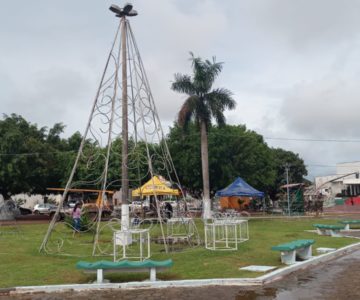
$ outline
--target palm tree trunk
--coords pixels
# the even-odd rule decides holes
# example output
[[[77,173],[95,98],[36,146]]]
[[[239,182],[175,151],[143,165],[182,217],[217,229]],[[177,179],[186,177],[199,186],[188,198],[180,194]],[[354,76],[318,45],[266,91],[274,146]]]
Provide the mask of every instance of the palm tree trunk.
[[[208,151],[208,144],[207,129],[205,121],[201,121],[201,154],[202,166],[203,188],[203,219],[208,219],[212,217],[211,210],[210,193],[209,174]]]

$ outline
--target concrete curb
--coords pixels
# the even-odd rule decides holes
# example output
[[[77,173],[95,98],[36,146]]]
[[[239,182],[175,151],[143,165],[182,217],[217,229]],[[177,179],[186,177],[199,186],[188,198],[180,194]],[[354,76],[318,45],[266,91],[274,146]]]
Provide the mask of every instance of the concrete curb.
[[[43,286],[23,286],[7,289],[3,289],[8,295],[31,293],[44,293],[57,292],[80,291],[111,289],[149,289],[158,288],[181,287],[199,287],[220,285],[223,286],[257,286],[266,284],[278,280],[291,273],[334,259],[346,254],[360,249],[360,242],[339,249],[335,251],[317,256],[302,262],[299,262],[293,265],[282,268],[256,278],[231,278],[211,279],[189,280],[158,281],[152,282],[148,281],[120,283],[86,284],[51,285]]]

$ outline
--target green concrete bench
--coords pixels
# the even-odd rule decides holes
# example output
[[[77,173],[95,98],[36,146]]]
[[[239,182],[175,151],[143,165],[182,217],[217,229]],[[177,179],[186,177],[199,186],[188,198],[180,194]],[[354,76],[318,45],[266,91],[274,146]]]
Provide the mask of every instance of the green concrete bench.
[[[344,231],[345,230],[350,230],[350,225],[359,224],[360,224],[360,220],[342,220],[338,222],[342,224],[344,225],[345,225]]]
[[[150,281],[156,281],[156,272],[169,268],[173,265],[173,261],[170,259],[162,261],[147,260],[143,261],[131,261],[125,260],[116,262],[103,260],[96,262],[90,262],[80,261],[76,263],[76,268],[84,270],[89,273],[97,273],[97,283],[103,283],[104,279],[103,272],[145,272],[150,271]]]
[[[281,251],[281,262],[288,265],[294,264],[296,261],[296,257],[298,257],[303,260],[307,259],[311,257],[312,257],[312,246],[315,242],[314,240],[310,239],[308,240],[297,240],[275,246],[274,246],[270,249],[276,251]]]
[[[343,225],[333,225],[317,224],[312,225],[316,228],[319,235],[329,235],[333,237],[341,237],[340,230],[342,230],[346,227]]]

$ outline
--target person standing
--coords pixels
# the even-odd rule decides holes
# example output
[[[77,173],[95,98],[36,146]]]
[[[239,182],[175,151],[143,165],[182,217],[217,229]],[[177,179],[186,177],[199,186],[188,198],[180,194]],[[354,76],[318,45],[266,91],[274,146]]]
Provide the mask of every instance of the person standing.
[[[75,229],[74,234],[77,232],[80,232],[81,218],[81,204],[77,202],[73,209],[72,216],[73,220],[74,228]]]

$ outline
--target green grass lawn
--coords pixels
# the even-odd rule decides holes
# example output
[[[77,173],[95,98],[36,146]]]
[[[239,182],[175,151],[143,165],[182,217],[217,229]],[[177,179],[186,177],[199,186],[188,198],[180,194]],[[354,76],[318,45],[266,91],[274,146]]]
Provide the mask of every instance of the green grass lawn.
[[[339,248],[359,241],[358,239],[348,238],[335,238],[319,235],[304,231],[313,229],[312,224],[318,223],[327,224],[337,224],[338,219],[295,218],[291,219],[253,219],[249,221],[250,240],[240,244],[238,251],[215,251],[207,250],[202,246],[169,253],[164,253],[162,245],[152,243],[151,248],[152,254],[151,259],[159,260],[170,258],[174,260],[174,266],[166,272],[157,274],[161,280],[178,279],[235,278],[259,276],[263,274],[239,270],[239,267],[255,264],[264,265],[281,266],[279,252],[270,250],[271,246],[298,239],[314,239],[313,255],[317,255],[315,248],[320,247],[326,247]],[[113,259],[108,256],[102,255],[95,257],[91,257],[93,234],[86,233],[73,237],[70,229],[62,224],[58,225],[49,243],[50,250],[57,250],[60,241],[59,237],[64,238],[60,254],[41,254],[38,250],[47,229],[48,224],[36,224],[32,225],[20,225],[18,233],[14,233],[14,227],[0,226],[0,288],[25,285],[37,285],[79,283],[86,283],[95,280],[96,275],[86,274],[74,267],[78,260],[96,261],[102,259]],[[149,274],[118,274],[114,273],[105,276],[112,281],[117,282],[148,279]],[[109,230],[105,231],[101,238],[101,249],[96,253],[111,253],[112,249],[111,235]],[[197,225],[201,239],[203,237],[203,223],[198,219]],[[159,228],[155,228],[151,233],[159,236]]]

